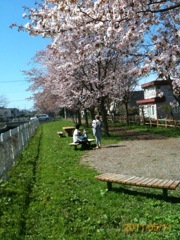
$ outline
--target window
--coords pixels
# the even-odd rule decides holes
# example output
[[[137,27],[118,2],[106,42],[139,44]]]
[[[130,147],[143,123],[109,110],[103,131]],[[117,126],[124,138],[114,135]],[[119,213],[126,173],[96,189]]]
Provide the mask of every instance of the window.
[[[155,115],[155,106],[153,105],[149,105],[151,106],[147,106],[146,110],[147,116],[148,117],[154,117]]]
[[[148,106],[147,109],[147,114],[149,118],[151,115],[151,106]]]
[[[144,95],[145,100],[146,99],[156,97],[156,89],[154,87],[150,87],[146,89],[145,88]]]

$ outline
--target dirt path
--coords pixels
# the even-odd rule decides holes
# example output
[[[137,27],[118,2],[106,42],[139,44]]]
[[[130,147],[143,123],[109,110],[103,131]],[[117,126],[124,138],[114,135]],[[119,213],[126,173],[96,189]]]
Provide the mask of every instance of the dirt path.
[[[175,179],[180,180],[180,138],[165,138],[157,135],[147,134],[139,133],[141,134],[134,134],[133,131],[125,131],[123,135],[124,139],[133,139],[123,141],[118,144],[109,145],[93,151],[89,151],[87,155],[82,158],[82,163],[97,169],[99,173],[110,172],[132,175],[139,176],[161,178],[171,179]]]

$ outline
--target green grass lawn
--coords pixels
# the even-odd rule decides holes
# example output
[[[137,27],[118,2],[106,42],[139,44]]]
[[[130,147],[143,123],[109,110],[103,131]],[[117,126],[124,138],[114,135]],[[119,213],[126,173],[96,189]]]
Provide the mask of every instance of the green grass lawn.
[[[63,126],[74,124],[63,120],[42,124],[18,160],[16,165],[10,172],[9,181],[0,183],[0,240],[19,240],[23,239],[40,240],[44,239],[61,240],[110,240],[114,239],[123,240],[149,239],[156,240],[166,239],[176,240],[180,238],[180,217],[179,213],[180,207],[180,191],[169,191],[170,197],[168,201],[164,201],[161,197],[162,194],[160,190],[152,189],[144,189],[131,191],[131,188],[119,186],[115,191],[107,192],[105,182],[98,181],[93,177],[98,174],[95,170],[80,164],[80,159],[87,151],[76,151],[67,144],[73,141],[71,137],[65,137],[59,138],[56,132],[61,131]],[[103,137],[103,144],[116,143],[120,139],[115,134],[110,137]],[[167,136],[178,136],[169,129],[158,132]],[[131,126],[141,132],[142,128]],[[91,129],[88,130],[91,138]],[[150,131],[144,128],[143,131]],[[157,131],[153,128],[151,131]]]

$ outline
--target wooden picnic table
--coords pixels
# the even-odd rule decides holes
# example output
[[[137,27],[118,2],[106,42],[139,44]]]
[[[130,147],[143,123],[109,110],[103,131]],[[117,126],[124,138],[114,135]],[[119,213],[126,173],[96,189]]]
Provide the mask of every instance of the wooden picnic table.
[[[75,129],[75,127],[71,126],[65,126],[67,127],[63,127],[63,129],[67,134],[67,136],[71,136],[72,138],[73,134],[73,133]]]

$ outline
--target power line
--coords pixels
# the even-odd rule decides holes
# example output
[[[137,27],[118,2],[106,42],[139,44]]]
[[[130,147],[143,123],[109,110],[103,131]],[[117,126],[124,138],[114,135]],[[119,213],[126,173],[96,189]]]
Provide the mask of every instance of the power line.
[[[22,100],[15,100],[7,101],[11,103],[12,102],[17,102],[24,101],[28,102],[29,101],[34,101],[30,99],[24,99]]]
[[[10,83],[23,82],[28,82],[28,80],[17,80],[5,81],[1,81],[0,79],[0,83]]]

